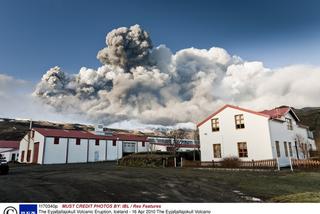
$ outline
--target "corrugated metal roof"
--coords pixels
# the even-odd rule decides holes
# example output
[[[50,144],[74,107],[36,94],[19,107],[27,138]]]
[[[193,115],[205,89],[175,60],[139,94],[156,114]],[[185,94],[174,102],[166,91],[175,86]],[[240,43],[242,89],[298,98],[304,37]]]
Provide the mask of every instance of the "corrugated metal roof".
[[[57,129],[39,128],[34,128],[32,129],[38,132],[42,135],[48,137],[52,137],[71,138],[91,138],[95,139],[98,138],[98,140],[100,136],[95,135],[87,131],[77,130],[69,130]]]
[[[291,108],[286,106],[281,106],[283,107],[278,107],[270,110],[266,110],[259,112],[261,113],[269,115],[272,119],[275,119],[280,118],[284,116],[288,113],[290,112],[293,117],[298,121],[300,121],[296,114],[295,113]]]
[[[0,148],[8,148],[19,149],[19,143],[21,142],[17,141],[12,141],[0,140]]]
[[[269,115],[272,118],[278,118],[283,116],[291,109],[288,107],[283,107],[281,108],[277,108],[269,110],[265,110],[260,112],[261,113]]]
[[[97,135],[93,133],[88,131],[76,130],[68,130],[58,129],[38,128],[34,128],[32,129],[38,132],[42,135],[48,137],[72,138],[92,139],[111,140],[118,140],[116,139],[123,141],[147,141],[147,137],[138,135],[128,134],[115,134],[111,136]]]

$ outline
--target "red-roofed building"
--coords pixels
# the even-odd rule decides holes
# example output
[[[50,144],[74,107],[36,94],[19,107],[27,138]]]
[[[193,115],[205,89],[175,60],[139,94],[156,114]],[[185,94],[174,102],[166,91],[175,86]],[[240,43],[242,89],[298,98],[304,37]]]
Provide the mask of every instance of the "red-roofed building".
[[[300,120],[291,108],[287,106],[282,106],[274,109],[261,111],[260,112],[231,105],[225,105],[197,124],[199,129],[201,158],[201,162],[207,162],[218,161],[226,157],[235,156],[247,161],[256,160],[276,159],[281,167],[289,164],[291,159],[307,159],[309,156],[309,151],[316,149],[314,140],[312,134],[307,127],[300,124]]]
[[[79,130],[66,130],[42,128],[34,128],[21,140],[19,154],[20,156],[19,161],[25,163],[48,164],[75,163],[106,161],[112,161],[120,159],[124,155],[136,152],[140,152],[147,151],[148,147],[147,137],[130,134],[114,134],[110,133],[106,134]]]
[[[1,153],[4,158],[5,156],[6,161],[16,161],[18,160],[19,150],[19,141],[14,141],[0,140],[0,155]]]

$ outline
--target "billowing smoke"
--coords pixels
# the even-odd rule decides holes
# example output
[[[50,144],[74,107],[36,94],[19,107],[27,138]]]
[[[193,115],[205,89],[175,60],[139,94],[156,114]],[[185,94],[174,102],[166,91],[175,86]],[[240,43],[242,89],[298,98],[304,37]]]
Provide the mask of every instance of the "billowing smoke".
[[[102,64],[108,64],[118,66],[123,68],[128,69],[132,67],[149,63],[149,54],[152,48],[151,40],[150,39],[148,33],[141,29],[139,25],[134,25],[129,28],[123,27],[113,30],[107,34],[106,41],[107,46],[98,52],[97,57]]]
[[[34,93],[39,99],[53,107],[59,112],[77,114],[94,122],[101,122],[108,124],[120,121],[135,120],[144,123],[171,125],[181,122],[198,122],[222,105],[227,103],[260,110],[281,105],[289,105],[297,107],[312,106],[319,106],[320,102],[318,98],[320,91],[320,68],[306,65],[296,65],[272,70],[267,68],[260,62],[247,62],[236,56],[232,56],[224,49],[214,47],[208,50],[192,48],[184,49],[173,54],[170,49],[162,45],[152,49],[151,41],[148,34],[137,25],[127,28],[115,29],[107,35],[107,46],[98,53],[98,58],[103,64],[98,70],[83,67],[78,74],[72,75],[65,73],[58,67],[51,68],[42,78]]]

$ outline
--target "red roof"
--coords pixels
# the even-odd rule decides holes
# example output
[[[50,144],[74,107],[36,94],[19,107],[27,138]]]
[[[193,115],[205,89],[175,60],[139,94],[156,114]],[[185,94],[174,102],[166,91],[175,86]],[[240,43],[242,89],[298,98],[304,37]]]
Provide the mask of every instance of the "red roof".
[[[32,129],[38,132],[42,135],[47,137],[51,137],[72,138],[92,139],[111,140],[117,140],[117,139],[125,141],[147,141],[147,137],[138,135],[130,134],[116,134],[111,136],[97,135],[93,133],[88,131],[76,130],[68,130],[58,129],[38,128],[34,128]]]
[[[289,112],[291,112],[293,116],[298,122],[299,120],[299,119],[295,113],[294,113],[290,107],[284,106],[282,107],[278,107],[270,110],[266,110],[259,112],[261,113],[269,115],[272,119],[275,119],[280,118],[287,114]]]
[[[56,137],[75,138],[94,138],[92,139],[98,138],[98,136],[91,133],[91,132],[79,130],[68,130],[58,129],[40,128],[34,128],[32,129],[38,132],[42,135],[48,137]]]
[[[251,111],[253,110],[245,109],[240,107],[227,104],[228,105],[225,105],[221,108],[209,116],[204,120],[201,122],[197,124],[197,127],[201,126],[203,124],[216,115],[225,109],[229,107],[232,108],[246,112],[269,118],[270,116],[261,112]]]
[[[291,109],[288,107],[284,107],[280,108],[276,108],[274,109],[261,111],[261,113],[267,114],[268,115],[272,118],[278,118],[283,116]]]
[[[12,141],[0,140],[0,148],[8,148],[19,149],[19,143],[21,142],[17,141]]]

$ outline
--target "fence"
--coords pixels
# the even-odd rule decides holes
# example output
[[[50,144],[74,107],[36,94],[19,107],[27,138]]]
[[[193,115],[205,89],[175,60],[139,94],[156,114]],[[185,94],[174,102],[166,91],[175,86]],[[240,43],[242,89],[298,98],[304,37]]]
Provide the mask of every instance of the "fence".
[[[298,168],[307,168],[311,169],[316,168],[320,168],[320,161],[318,160],[304,160],[292,159],[292,165],[294,169],[296,168],[300,169]]]
[[[267,160],[262,160],[254,161],[256,160],[248,161],[243,161],[239,160],[229,166],[225,166],[223,161],[201,162],[199,161],[191,161],[183,160],[183,162],[182,166],[185,167],[193,167],[197,166],[206,167],[228,168],[277,168],[277,163],[276,159],[269,159]]]
[[[266,160],[260,160],[256,161],[252,160],[253,161],[240,161],[240,163],[239,167],[242,168],[277,168],[277,163],[276,159],[270,159]]]

